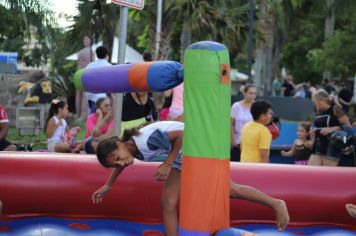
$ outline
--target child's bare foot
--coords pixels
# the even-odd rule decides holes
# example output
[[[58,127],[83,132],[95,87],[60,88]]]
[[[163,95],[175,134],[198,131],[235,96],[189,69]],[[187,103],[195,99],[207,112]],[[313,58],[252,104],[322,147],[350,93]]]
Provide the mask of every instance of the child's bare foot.
[[[288,211],[286,204],[283,200],[276,200],[276,203],[274,207],[276,218],[276,224],[279,231],[284,231],[287,226],[289,222],[290,219]]]
[[[346,209],[350,215],[352,217],[356,219],[356,205],[351,204],[347,204],[345,205]]]
[[[243,233],[242,236],[258,236],[256,234],[252,233]]]

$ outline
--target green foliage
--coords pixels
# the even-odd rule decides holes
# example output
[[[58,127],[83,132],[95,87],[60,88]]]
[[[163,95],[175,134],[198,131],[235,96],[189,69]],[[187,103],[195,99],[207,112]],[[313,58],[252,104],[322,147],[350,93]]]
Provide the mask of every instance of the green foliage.
[[[26,65],[38,67],[48,62],[50,51],[47,43],[51,40],[50,33],[50,29],[56,24],[53,18],[53,12],[49,9],[47,0],[38,1],[40,0],[5,0],[4,5],[0,5],[0,20],[2,23],[0,27],[0,50],[3,51],[18,52],[20,60],[22,59]]]
[[[289,19],[289,25],[284,29],[286,39],[281,52],[280,66],[286,66],[290,73],[294,74],[298,82],[309,80],[313,81],[317,83],[321,81],[323,72],[328,70],[334,78],[340,76],[343,78],[354,75],[356,69],[355,62],[356,48],[355,44],[356,38],[356,30],[354,26],[356,25],[355,1],[317,1],[303,0],[291,15],[292,19]],[[335,19],[334,34],[325,40],[324,36],[325,24],[326,18],[330,17],[333,10],[335,14]]]
[[[22,47],[25,45],[24,36],[25,25],[20,20],[19,16],[17,16],[13,14],[7,9],[4,6],[0,5],[0,22],[1,20],[0,29],[0,51],[17,52],[19,53],[19,57],[23,56],[22,55]]]
[[[322,77],[321,73],[317,70],[313,69],[307,62],[308,53],[311,49],[319,47],[323,41],[324,35],[324,25],[324,17],[319,14],[315,14],[314,9],[312,5],[306,5],[308,6],[303,6],[295,11],[294,19],[286,29],[291,29],[286,32],[286,41],[281,51],[280,66],[286,67],[289,71],[289,73],[293,74],[297,82],[301,82],[309,80],[318,83],[321,81]]]
[[[356,51],[356,32],[336,31],[334,36],[330,37],[328,40],[324,42],[321,49],[316,49],[309,51],[308,55],[308,59],[310,63],[314,68],[320,72],[326,71],[330,71],[334,75],[341,75],[342,77],[346,77],[353,74],[356,70],[356,63],[355,59]]]

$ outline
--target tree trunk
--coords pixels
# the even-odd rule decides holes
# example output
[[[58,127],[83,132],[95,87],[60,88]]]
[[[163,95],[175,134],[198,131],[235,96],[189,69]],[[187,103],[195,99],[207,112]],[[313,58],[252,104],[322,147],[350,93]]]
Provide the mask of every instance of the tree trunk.
[[[186,13],[184,18],[182,31],[181,36],[181,47],[180,52],[181,58],[181,62],[183,62],[184,54],[185,50],[191,43],[191,34],[190,17],[190,12],[189,3],[188,5],[188,9]]]
[[[329,38],[334,34],[335,22],[335,17],[334,8],[332,5],[329,13],[328,11],[325,21],[325,32],[324,37],[325,35],[325,41]],[[331,75],[330,71],[324,71],[323,74],[323,78],[326,79],[331,79]]]
[[[266,24],[267,34],[267,41],[265,51],[266,55],[265,62],[265,80],[264,95],[268,95],[271,90],[271,86],[273,79],[273,75],[272,71],[273,65],[273,52],[274,36],[275,26],[274,21],[274,17],[273,13],[269,13],[268,16]]]

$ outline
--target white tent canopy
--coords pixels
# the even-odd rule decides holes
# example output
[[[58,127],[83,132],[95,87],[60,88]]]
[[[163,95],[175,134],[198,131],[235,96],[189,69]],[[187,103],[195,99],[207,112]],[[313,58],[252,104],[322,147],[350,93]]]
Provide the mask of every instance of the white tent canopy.
[[[142,54],[141,54],[134,49],[128,45],[126,43],[125,59],[125,63],[135,63],[139,62],[143,60]],[[117,63],[118,61],[118,49],[119,41],[118,37],[114,37],[113,52],[112,50],[111,62],[113,63]],[[66,60],[77,60],[79,51],[67,57],[66,56]],[[98,43],[92,45],[92,50],[95,51],[97,47],[102,46],[102,42],[98,42]]]
[[[240,72],[236,69],[231,69],[230,72],[231,80],[233,81],[237,80],[235,81],[244,81],[248,79],[248,75],[245,74]]]

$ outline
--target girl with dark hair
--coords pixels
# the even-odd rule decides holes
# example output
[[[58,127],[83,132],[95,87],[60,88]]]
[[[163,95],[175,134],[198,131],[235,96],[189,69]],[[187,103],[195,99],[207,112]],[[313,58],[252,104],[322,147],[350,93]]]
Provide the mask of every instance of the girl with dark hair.
[[[132,92],[124,95],[123,100],[122,115],[121,130],[121,134],[124,130],[136,127],[149,121],[153,121],[157,120],[157,115],[156,111],[155,106],[152,100],[148,95],[147,92]],[[91,154],[95,154],[96,147],[99,141],[112,136],[116,133],[113,126],[112,128],[108,129],[106,133],[100,135],[94,136],[86,141],[84,149],[86,153]],[[107,114],[98,124],[93,133],[98,133],[98,130],[106,124],[109,124],[110,120],[112,120],[114,116],[114,111]]]
[[[315,132],[311,131],[311,127],[310,123],[306,122],[302,122],[299,126],[297,132],[297,138],[294,142],[292,147],[291,150],[287,151],[281,151],[281,155],[285,157],[290,157],[294,156],[296,165],[308,165],[309,158],[312,153],[312,149],[314,144],[314,133]]]
[[[154,176],[157,181],[165,181],[161,200],[163,213],[163,219],[166,231],[166,235],[177,235],[178,222],[177,207],[179,197],[181,164],[182,160],[182,154],[181,150],[183,141],[183,137],[184,123],[175,121],[163,121],[151,123],[137,128],[125,130],[122,138],[114,137],[102,140],[97,147],[97,157],[99,162],[105,167],[114,169],[104,185],[92,194],[93,203],[100,203],[106,193],[108,193],[116,179],[126,167],[133,164],[135,159],[147,162],[152,162],[158,156],[167,155],[166,159],[158,168]],[[277,226],[279,230],[284,230],[288,223],[289,219],[288,211],[284,201],[273,198],[251,187],[237,184],[230,180],[230,196],[233,198],[238,198],[260,203],[274,209],[276,216]]]
[[[69,129],[66,122],[64,118],[68,115],[68,105],[66,102],[56,99],[54,99],[51,104],[46,121],[45,128],[44,126],[44,131],[48,139],[47,143],[48,147],[48,151],[53,152],[59,152],[63,153],[76,152],[78,151],[78,147],[73,144],[72,146],[67,142],[68,140]],[[76,129],[80,129],[77,126]]]

